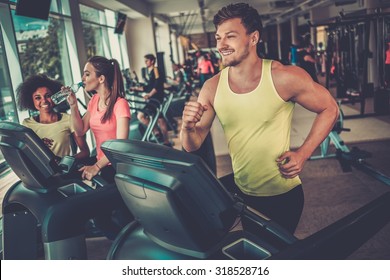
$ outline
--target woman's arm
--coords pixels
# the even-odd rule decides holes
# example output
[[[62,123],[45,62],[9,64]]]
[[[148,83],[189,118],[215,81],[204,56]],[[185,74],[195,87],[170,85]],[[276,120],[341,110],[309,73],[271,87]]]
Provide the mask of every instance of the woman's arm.
[[[128,139],[129,133],[129,127],[130,119],[127,117],[121,117],[117,119],[117,129],[116,136],[117,134],[117,139]]]
[[[77,101],[75,94],[72,91],[67,98],[67,100],[70,106],[71,114],[71,122],[73,127],[75,131],[75,135],[79,136],[83,136],[88,131],[89,127],[89,120],[90,116],[89,111],[86,112],[82,119],[78,108]]]
[[[83,136],[77,136],[73,133],[72,135],[74,140],[76,143],[80,151],[76,154],[73,156],[77,159],[82,159],[87,158],[90,156],[90,152],[88,144],[87,144],[85,135]]]

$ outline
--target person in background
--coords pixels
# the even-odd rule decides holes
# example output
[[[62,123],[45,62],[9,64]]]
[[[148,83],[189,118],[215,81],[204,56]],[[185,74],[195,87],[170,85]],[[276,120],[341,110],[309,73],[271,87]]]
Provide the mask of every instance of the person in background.
[[[390,86],[390,42],[387,42],[385,52],[385,86],[388,87]]]
[[[27,127],[31,128],[42,140],[47,147],[51,149],[54,154],[59,158],[72,154],[71,144],[73,140],[78,148],[78,152],[73,156],[80,161],[89,157],[90,153],[88,145],[86,142],[85,137],[76,135],[72,125],[70,115],[66,113],[58,113],[53,110],[55,105],[49,96],[61,90],[62,86],[60,82],[53,80],[43,74],[39,74],[28,77],[23,83],[21,83],[16,90],[17,94],[18,107],[22,110],[31,110],[39,113],[23,120],[22,124]]]
[[[197,50],[193,56],[192,61],[193,70],[196,70],[198,68],[198,64],[201,59],[202,59],[203,55],[201,51],[199,50]]]
[[[197,71],[200,81],[200,86],[203,86],[204,82],[213,76],[215,71],[210,59],[209,58],[207,54],[204,54],[199,60],[198,62]]]
[[[325,76],[326,72],[326,53],[325,51],[323,42],[319,42],[318,45],[317,55],[316,56],[318,57],[317,66],[317,70],[319,70],[318,72],[322,75],[320,76]]]
[[[315,53],[313,45],[309,43],[305,46],[301,52],[301,60],[299,64],[299,66],[305,70],[311,77],[314,81],[318,83],[318,79],[317,75],[316,64]]]
[[[172,66],[173,74],[173,78],[169,78],[168,76],[168,88],[172,88],[175,92],[180,92],[180,90],[184,88],[188,82],[187,76],[184,70],[184,69],[181,68],[179,64],[173,63]]]
[[[289,57],[290,63],[291,65],[295,65],[295,66],[299,63],[297,62],[298,60],[298,46],[294,44],[293,43],[290,47]]]
[[[161,74],[161,72],[155,64],[156,62],[156,57],[152,54],[148,54],[144,56],[145,60],[146,68],[146,75],[145,79],[146,85],[142,87],[132,87],[131,90],[146,92],[147,94],[143,96],[146,101],[152,98],[156,100],[161,104],[163,104],[165,95],[164,90],[164,78]],[[161,135],[163,144],[170,147],[172,146],[169,140],[167,123],[161,114],[158,118],[158,126],[161,131]],[[146,126],[149,124],[150,120],[148,116],[144,112],[140,111],[137,116],[139,121]],[[147,104],[143,111],[147,111],[154,115],[155,110],[152,105]],[[159,138],[160,134],[156,126],[153,130],[155,135]]]
[[[188,81],[189,83],[192,79],[193,81],[194,75],[192,61],[189,57],[185,60],[185,61],[183,65],[183,69],[186,74]]]
[[[75,94],[72,92],[67,99],[70,106],[72,123],[75,130],[76,135],[83,136],[90,128],[96,141],[96,146],[97,156],[91,160],[91,164],[85,166],[80,169],[82,172],[82,179],[90,180],[100,172],[103,178],[110,183],[114,181],[115,171],[101,149],[102,142],[112,139],[127,139],[129,134],[130,110],[127,100],[124,98],[125,94],[122,75],[117,60],[98,56],[94,56],[89,59],[85,65],[82,80],[85,86],[85,91],[92,91],[97,92],[93,96],[88,104],[87,110],[83,117],[80,115]]]
[[[205,82],[196,101],[189,101],[184,108],[182,119],[181,140],[183,148],[189,152],[198,150],[209,132],[216,114],[222,125],[232,161],[233,173],[220,179],[229,192],[236,193],[250,207],[261,212],[293,233],[297,226],[304,206],[304,194],[299,175],[306,161],[320,144],[328,135],[337,119],[339,110],[336,102],[326,89],[313,81],[307,73],[297,66],[285,66],[278,62],[260,58],[257,53],[262,32],[261,17],[254,8],[244,3],[225,5],[214,17],[214,24],[217,30],[215,37],[225,68],[219,73]],[[304,143],[296,150],[290,150],[290,135],[293,111],[296,103],[317,114],[315,121]],[[243,224],[244,228],[249,225]]]

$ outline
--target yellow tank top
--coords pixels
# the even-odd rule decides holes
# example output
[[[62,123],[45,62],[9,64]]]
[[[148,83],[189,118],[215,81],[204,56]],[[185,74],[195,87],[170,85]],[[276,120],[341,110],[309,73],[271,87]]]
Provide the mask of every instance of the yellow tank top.
[[[53,140],[52,145],[50,148],[55,155],[59,157],[62,157],[66,155],[71,155],[70,139],[71,135],[74,131],[71,125],[71,120],[69,114],[61,113],[62,116],[60,121],[48,124],[43,124],[35,121],[33,117],[28,118],[24,120],[22,124],[27,127],[31,128],[40,138],[47,138]]]
[[[291,124],[294,106],[294,102],[285,102],[276,91],[271,74],[272,60],[262,60],[263,65],[261,79],[258,85],[253,91],[243,94],[237,94],[232,91],[228,83],[229,67],[222,69],[214,101],[214,108],[224,130],[232,162],[235,181],[242,191],[248,195],[261,196],[270,196],[284,193],[301,184],[301,180],[298,176],[292,179],[283,178],[279,171],[276,160],[281,154],[289,149]]]

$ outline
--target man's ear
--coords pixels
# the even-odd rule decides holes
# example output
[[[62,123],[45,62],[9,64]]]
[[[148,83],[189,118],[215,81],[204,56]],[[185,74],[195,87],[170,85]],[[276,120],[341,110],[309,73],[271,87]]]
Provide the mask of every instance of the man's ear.
[[[257,31],[254,31],[251,35],[251,41],[252,45],[254,45],[258,44],[260,40],[260,36],[259,31],[255,30]]]

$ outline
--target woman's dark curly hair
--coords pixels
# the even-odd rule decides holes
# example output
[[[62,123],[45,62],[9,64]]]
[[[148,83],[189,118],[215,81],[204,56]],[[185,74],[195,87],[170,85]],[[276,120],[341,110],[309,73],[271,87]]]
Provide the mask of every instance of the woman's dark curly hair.
[[[52,94],[57,92],[61,90],[62,84],[55,80],[50,79],[50,78],[43,74],[36,74],[38,75],[33,75],[27,78],[24,82],[20,84],[16,90],[17,96],[17,104],[20,110],[31,110],[36,111],[33,100],[32,95],[37,89],[41,87],[45,87],[49,89]]]

